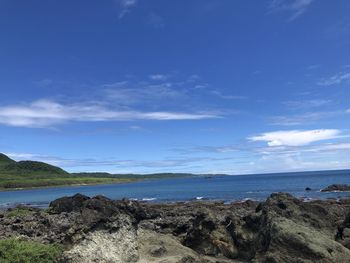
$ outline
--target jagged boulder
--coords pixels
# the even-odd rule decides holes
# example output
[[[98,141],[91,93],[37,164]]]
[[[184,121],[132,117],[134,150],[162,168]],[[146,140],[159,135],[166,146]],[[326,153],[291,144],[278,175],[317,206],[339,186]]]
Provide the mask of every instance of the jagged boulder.
[[[251,246],[254,247],[255,257],[250,259],[259,262],[331,262],[337,263],[346,262],[350,259],[350,251],[339,243],[334,240],[334,235],[335,229],[332,223],[327,221],[335,217],[323,207],[319,207],[317,203],[304,203],[288,194],[272,194],[271,197],[259,207],[257,217],[254,224],[250,225],[246,223],[245,227],[256,233],[251,239]]]
[[[53,201],[49,204],[50,212],[53,213],[60,213],[64,212],[68,213],[74,211],[80,211],[83,206],[84,202],[90,199],[90,198],[84,195],[80,194],[76,194],[76,195],[69,197],[64,197],[57,199]]]
[[[349,211],[344,220],[338,227],[338,230],[336,236],[336,240],[342,244],[349,249],[350,249],[350,211]]]

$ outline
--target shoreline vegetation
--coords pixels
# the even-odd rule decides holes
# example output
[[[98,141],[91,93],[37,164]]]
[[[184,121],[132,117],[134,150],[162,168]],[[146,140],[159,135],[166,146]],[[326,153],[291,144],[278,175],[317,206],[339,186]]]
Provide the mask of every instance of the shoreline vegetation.
[[[184,173],[168,173],[146,174],[113,174],[100,172],[82,173],[70,173],[58,167],[41,162],[33,161],[22,161],[16,162],[4,154],[0,154],[0,191],[19,190],[53,187],[74,186],[89,185],[108,184],[127,183],[150,179],[175,178],[179,178],[195,176],[194,174]]]

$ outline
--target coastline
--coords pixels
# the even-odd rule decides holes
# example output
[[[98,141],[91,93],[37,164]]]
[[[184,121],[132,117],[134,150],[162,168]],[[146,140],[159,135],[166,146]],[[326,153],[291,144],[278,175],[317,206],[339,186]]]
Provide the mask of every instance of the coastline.
[[[118,179],[118,180],[107,182],[82,183],[72,184],[53,185],[45,186],[37,186],[39,187],[32,186],[16,188],[0,188],[0,192],[18,191],[27,190],[35,190],[55,188],[71,187],[84,186],[106,185],[121,184],[131,183],[146,180],[144,179],[133,179],[127,180],[129,179],[121,180]]]
[[[350,198],[339,200],[314,200],[306,202],[285,193],[275,193],[262,202],[248,201],[225,204],[221,202],[203,201],[182,202],[169,204],[140,202],[128,200],[112,200],[102,196],[91,198],[80,194],[70,197],[64,197],[51,202],[49,209],[44,210],[35,208],[21,207],[0,212],[0,239],[6,240],[11,237],[17,237],[42,244],[56,244],[63,248],[59,262],[147,262],[167,262],[171,263],[186,262],[200,263],[205,262],[328,262],[345,263],[350,256]]]
[[[8,188],[0,187],[0,192],[15,191],[38,189],[59,188],[63,187],[86,186],[110,185],[117,184],[121,184],[138,182],[143,181],[171,179],[195,178],[199,178],[199,176],[197,175],[177,177],[166,176],[162,177],[154,177],[150,176],[150,177],[144,175],[140,175],[140,178],[135,177],[129,178],[106,177],[106,178],[102,177],[98,177],[94,178],[95,177],[79,178],[71,178],[76,180],[82,179],[96,180],[101,182],[91,182],[87,181],[83,183],[62,184],[54,185],[56,184],[41,186],[34,186],[18,187]],[[43,179],[38,179],[39,184]],[[44,180],[48,180],[47,178]]]
[[[96,183],[97,182],[92,183],[88,183],[68,184],[57,185],[39,186],[33,186],[14,188],[0,188],[0,192],[18,191],[29,190],[37,190],[44,189],[59,188],[68,187],[85,186],[104,185],[120,184],[124,184],[138,182],[144,180],[142,179],[138,179],[140,180],[135,179],[135,180],[130,179],[130,180],[121,181],[121,180],[112,181],[108,182],[104,182]]]

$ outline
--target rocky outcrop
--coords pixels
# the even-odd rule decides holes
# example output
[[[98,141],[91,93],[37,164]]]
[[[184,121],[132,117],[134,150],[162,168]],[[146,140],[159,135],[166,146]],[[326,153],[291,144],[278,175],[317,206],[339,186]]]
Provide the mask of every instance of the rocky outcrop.
[[[321,192],[334,192],[336,191],[341,192],[345,192],[349,191],[350,193],[350,185],[344,184],[333,184],[321,190]]]
[[[44,243],[60,243],[66,248],[60,262],[111,262],[122,263],[135,262],[142,263],[153,262],[172,263],[249,262],[332,262],[341,263],[350,262],[350,199],[304,202],[288,194],[278,193],[270,196],[265,202],[259,203],[250,201],[225,204],[218,202],[198,202],[167,204],[149,204],[126,200],[114,201],[101,196],[91,198],[81,195],[61,198],[52,202],[49,209],[45,211],[29,208],[31,213],[24,213],[14,216],[6,212],[0,213],[0,237],[19,236]]]

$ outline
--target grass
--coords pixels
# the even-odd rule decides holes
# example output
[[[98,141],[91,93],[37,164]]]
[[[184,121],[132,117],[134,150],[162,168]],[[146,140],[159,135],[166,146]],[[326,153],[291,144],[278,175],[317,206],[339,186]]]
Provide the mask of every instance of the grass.
[[[80,176],[88,177],[101,178],[101,177],[105,178],[109,178],[130,179],[153,179],[172,178],[179,178],[190,177],[194,176],[194,174],[186,173],[163,173],[143,174],[120,174],[100,173],[73,173],[73,175]]]
[[[62,248],[57,245],[46,245],[31,241],[26,241],[20,240],[16,238],[10,238],[8,239],[0,240],[0,263],[50,263],[57,262],[58,257],[62,254]]]
[[[26,217],[24,216],[32,215],[34,212],[30,210],[26,209],[28,208],[16,207],[18,208],[14,208],[7,212],[6,215],[8,217]]]
[[[61,178],[17,178],[7,179],[1,178],[0,174],[0,189],[6,190],[13,189],[29,188],[46,187],[62,186],[77,185],[87,185],[100,184],[119,183],[123,183],[130,182],[136,180],[128,179],[106,178],[87,178],[81,177],[83,178],[73,176]]]

